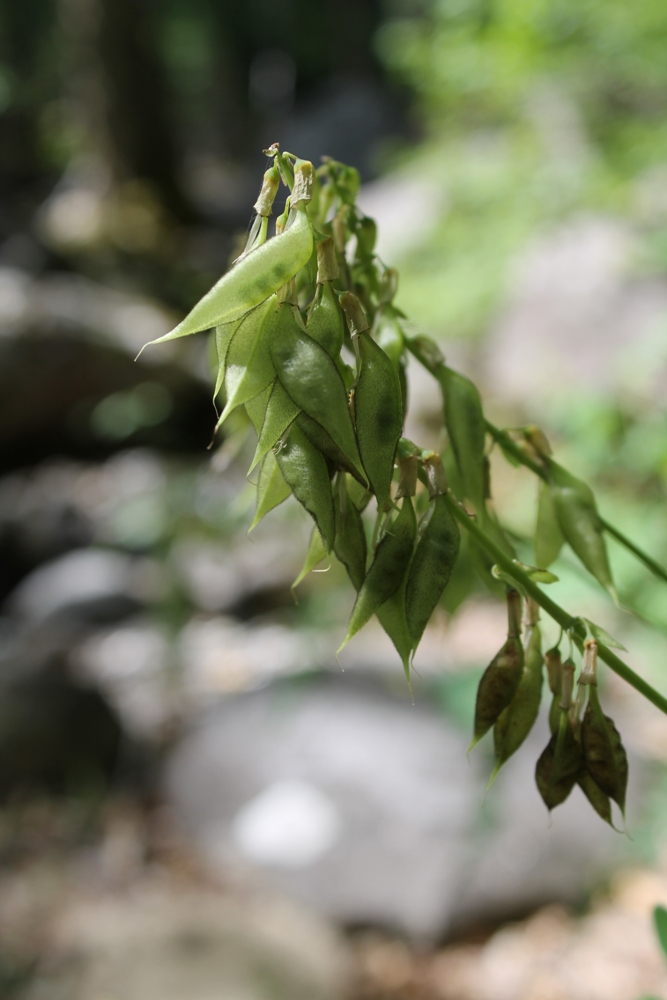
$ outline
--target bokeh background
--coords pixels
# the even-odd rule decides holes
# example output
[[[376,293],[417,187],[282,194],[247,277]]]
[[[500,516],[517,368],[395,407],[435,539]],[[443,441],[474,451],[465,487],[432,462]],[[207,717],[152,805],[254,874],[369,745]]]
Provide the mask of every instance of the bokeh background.
[[[280,507],[247,539],[253,503],[242,430],[208,451],[214,421],[205,335],[134,355],[145,342],[167,331],[222,273],[245,239],[264,165],[262,149],[274,141],[316,163],[327,154],[360,168],[361,206],[380,226],[379,253],[400,271],[399,305],[482,390],[489,416],[503,426],[539,423],[563,464],[595,486],[603,513],[656,558],[667,561],[665,391],[667,387],[667,7],[650,0],[110,0],[24,0],[0,5],[0,995],[17,1000],[616,1000],[667,995],[667,970],[650,923],[651,907],[667,900],[667,721],[613,676],[604,679],[603,699],[623,734],[631,762],[628,838],[606,828],[577,793],[549,819],[533,785],[533,764],[548,736],[544,719],[484,799],[493,750],[483,744],[466,760],[475,686],[503,637],[503,609],[484,592],[464,558],[419,652],[413,705],[392,647],[371,624],[334,662],[352,598],[339,567],[309,577],[294,603],[290,587],[303,558],[309,528],[296,504]],[[619,636],[635,669],[665,691],[667,591],[620,549],[610,553],[622,601],[637,614],[616,610],[565,552],[553,596]],[[492,454],[495,504],[530,564],[536,483]],[[411,437],[438,446],[440,402],[427,378],[412,367]]]

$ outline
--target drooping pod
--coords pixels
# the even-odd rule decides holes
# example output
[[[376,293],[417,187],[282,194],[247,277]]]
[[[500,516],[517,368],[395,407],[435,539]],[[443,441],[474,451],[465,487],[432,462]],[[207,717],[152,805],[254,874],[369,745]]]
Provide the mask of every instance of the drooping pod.
[[[269,512],[288,498],[291,493],[291,489],[282,474],[274,453],[270,451],[266,456],[262,464],[257,490],[257,503],[255,516],[248,530],[249,533],[262,519]]]
[[[590,685],[588,702],[581,725],[581,740],[585,765],[589,773],[602,792],[617,803],[623,814],[625,810],[625,801],[628,777],[628,766],[627,755],[619,734],[611,718],[605,715],[601,709],[596,685]]]
[[[324,457],[308,440],[297,425],[293,424],[282,442],[276,448],[275,455],[283,477],[297,499],[313,518],[320,533],[327,553],[333,548],[335,529],[333,501],[329,473]]]
[[[494,726],[500,715],[513,699],[520,682],[524,665],[524,653],[520,638],[521,626],[521,597],[516,591],[510,590],[507,595],[508,609],[508,635],[507,640],[486,669],[479,683],[476,700],[473,738],[469,750]]]
[[[384,535],[377,546],[373,560],[362,583],[351,614],[346,637],[338,651],[340,651],[371,617],[400,587],[412,554],[416,531],[416,521],[411,497],[404,497],[401,503],[401,509],[388,525]]]
[[[378,501],[378,509],[383,510],[389,498],[397,444],[402,432],[403,422],[402,394],[397,371],[389,358],[367,333],[363,331],[357,338],[360,360],[359,376],[355,388],[354,400],[359,451],[365,472]]]
[[[541,636],[539,624],[528,625],[525,641],[525,652],[524,665],[519,685],[511,702],[498,718],[494,726],[495,765],[489,784],[493,782],[503,764],[517,751],[531,731],[539,713],[543,682]]]
[[[270,348],[271,356],[277,376],[283,387],[295,404],[324,429],[344,454],[364,481],[363,470],[349,409],[346,389],[334,361],[324,348],[298,326],[296,319],[287,328],[281,331],[281,336],[272,340]]]
[[[587,484],[573,476],[553,461],[549,461],[547,467],[550,480],[550,487],[553,505],[561,532],[567,542],[586,568],[616,600],[616,593],[611,574],[603,531],[593,492]]]
[[[537,787],[545,804],[550,811],[566,800],[575,784],[582,765],[582,757],[581,748],[575,737],[567,712],[562,709],[558,731],[552,734],[548,744],[538,760],[535,773]]]
[[[339,472],[337,486],[334,492],[335,529],[334,554],[345,567],[355,590],[359,591],[366,573],[367,544],[361,515],[348,493],[344,475]]]
[[[270,392],[262,423],[260,427],[256,449],[248,474],[252,471],[255,467],[276,444],[300,412],[299,408],[285,391],[277,376],[270,387]]]
[[[286,322],[290,323],[290,306],[279,304],[276,296],[272,296],[244,318],[232,339],[227,351],[224,380],[226,403],[217,423],[216,430],[220,428],[230,413],[238,406],[247,402],[255,397],[272,383],[275,377],[270,351],[270,345],[273,338],[281,335]]]
[[[313,236],[311,224],[304,208],[292,211],[291,224],[279,235],[274,237],[238,261],[194,307],[191,311],[171,332],[149,343],[158,344],[231,322],[241,317],[267,299],[295,275],[310,259],[313,246]]]
[[[431,499],[425,527],[419,537],[412,560],[406,586],[405,604],[408,629],[414,649],[418,646],[428,622],[451,576],[460,549],[460,530],[444,494],[437,494]]]
[[[442,364],[438,369],[438,378],[443,393],[445,422],[461,477],[465,494],[474,505],[478,515],[485,510],[485,485],[484,464],[485,442],[485,424],[480,394],[474,384],[464,376]]]

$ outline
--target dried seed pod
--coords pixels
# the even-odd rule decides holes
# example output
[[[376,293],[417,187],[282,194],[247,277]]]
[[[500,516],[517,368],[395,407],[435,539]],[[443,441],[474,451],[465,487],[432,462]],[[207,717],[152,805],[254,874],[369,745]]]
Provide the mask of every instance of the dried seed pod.
[[[576,740],[566,711],[562,709],[558,730],[553,734],[537,762],[535,776],[538,789],[543,800],[550,811],[567,799],[576,781],[582,766],[581,748]]]
[[[541,636],[539,626],[535,624],[529,628],[525,644],[525,661],[520,681],[515,694],[507,708],[502,712],[495,724],[494,729],[495,766],[489,784],[493,782],[501,767],[519,748],[530,732],[538,716],[543,682],[542,665]]]
[[[618,804],[623,814],[625,809],[625,800],[628,776],[628,765],[627,756],[619,734],[611,718],[604,715],[600,705],[596,686],[590,685],[588,702],[581,726],[581,738],[584,758],[587,769],[600,789]]]
[[[577,777],[577,783],[594,809],[602,819],[615,829],[612,819],[611,804],[610,798],[604,793],[594,780],[588,770],[584,767],[579,773]]]
[[[524,665],[524,653],[520,638],[520,595],[515,591],[509,591],[507,596],[508,604],[508,637],[504,645],[485,670],[478,687],[476,701],[473,739],[470,745],[469,751],[496,722],[501,714],[513,699],[520,682]]]

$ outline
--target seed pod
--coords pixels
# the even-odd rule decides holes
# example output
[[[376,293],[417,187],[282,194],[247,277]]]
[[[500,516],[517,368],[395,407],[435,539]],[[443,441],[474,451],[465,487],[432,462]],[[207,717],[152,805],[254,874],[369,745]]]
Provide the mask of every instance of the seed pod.
[[[577,783],[594,809],[602,819],[615,829],[612,819],[611,804],[609,797],[604,793],[596,783],[584,766],[580,771],[577,777]]]
[[[537,519],[535,538],[535,558],[537,566],[546,569],[556,560],[565,541],[556,514],[552,492],[548,485],[542,481],[539,488]]]
[[[312,531],[308,550],[302,568],[294,581],[291,585],[291,590],[294,591],[310,572],[321,562],[325,559],[327,555],[319,530],[315,526]]]
[[[215,346],[217,358],[217,374],[213,397],[215,401],[223,385],[226,368],[226,363],[229,346],[232,339],[239,327],[241,320],[237,320],[215,328]]]
[[[334,490],[335,529],[334,552],[336,556],[345,567],[355,589],[359,591],[364,579],[366,572],[367,546],[363,523],[360,514],[346,490],[341,498],[341,489]],[[346,483],[343,478],[343,489]]]
[[[231,322],[241,317],[267,299],[307,264],[311,256],[313,245],[312,227],[305,210],[294,210],[292,214],[292,222],[284,232],[268,241],[235,264],[194,307],[188,315],[172,331],[149,344],[157,344]]]
[[[495,766],[489,784],[493,782],[502,765],[516,752],[530,732],[538,716],[543,682],[542,666],[541,635],[538,624],[529,627],[525,645],[525,661],[520,681],[515,694],[507,708],[501,713],[494,726]]]
[[[401,366],[405,342],[404,334],[395,310],[388,302],[381,306],[376,313],[372,331],[374,339],[390,359],[397,369]]]
[[[344,341],[344,322],[336,294],[333,289],[330,280],[318,285],[306,326],[307,333],[324,348],[334,361],[338,358]]]
[[[250,473],[285,433],[290,425],[300,412],[299,408],[288,395],[276,377],[271,387],[262,425],[260,429],[256,450],[250,467],[248,471]]]
[[[263,518],[271,510],[287,499],[291,492],[291,488],[286,482],[277,463],[274,453],[270,451],[266,456],[262,465],[257,491],[257,504],[255,516],[248,530],[249,533]]]
[[[354,397],[358,441],[361,458],[372,489],[378,499],[378,506],[381,511],[389,497],[397,444],[402,431],[403,415],[400,384],[395,367],[385,353],[365,332],[358,337],[358,341],[361,364]]]
[[[279,305],[274,295],[249,314],[241,323],[228,348],[224,381],[226,403],[216,426],[216,431],[236,407],[252,399],[273,381],[275,374],[270,353],[270,342],[274,336],[280,336],[291,311],[291,307]]]
[[[374,558],[366,574],[353,607],[345,639],[338,651],[340,651],[371,617],[400,587],[412,554],[416,531],[416,521],[411,497],[405,497],[401,502],[402,506],[398,514],[387,528],[383,537],[377,546]]]
[[[259,435],[264,422],[269,401],[271,395],[272,385],[270,384],[261,392],[245,403],[245,410],[257,434]]]
[[[305,413],[300,411],[296,419],[297,424],[309,440],[332,464],[335,469],[341,469],[347,471],[357,479],[362,486],[366,487],[366,480],[362,478],[356,468],[323,427]]]
[[[537,786],[543,800],[550,811],[567,799],[576,781],[582,765],[581,749],[576,740],[566,711],[562,710],[557,732],[553,733],[545,749],[538,760],[535,774]]]
[[[473,748],[476,744],[496,722],[501,714],[513,699],[521,680],[524,664],[524,653],[520,638],[521,599],[517,591],[507,591],[508,609],[508,636],[504,645],[485,670],[478,686],[475,711],[474,734],[469,750]]]
[[[564,538],[587,569],[616,600],[616,594],[611,575],[601,521],[597,509],[594,495],[589,486],[555,463],[550,461],[548,467],[551,483],[551,491],[555,513]]]
[[[406,593],[407,571],[403,580],[397,591],[382,604],[376,613],[377,618],[396,649],[401,659],[408,684],[411,688],[410,675],[410,659],[416,647],[413,642],[409,632],[406,614]]]
[[[298,500],[313,518],[322,537],[326,552],[330,552],[333,546],[335,532],[333,502],[329,473],[325,459],[309,441],[297,425],[293,423],[282,445],[278,447],[275,454],[279,466],[285,480]]]
[[[294,321],[287,329],[281,329],[281,338],[274,338],[271,344],[271,357],[279,380],[294,403],[325,430],[348,459],[363,479],[363,471],[348,405],[347,392],[334,362],[327,352]]]
[[[413,648],[417,648],[427,624],[451,576],[460,549],[460,530],[444,494],[435,496],[430,502],[429,518],[417,544],[412,560],[406,586],[406,617]]]
[[[444,413],[446,426],[464,487],[465,496],[473,503],[478,514],[485,509],[484,498],[484,474],[485,424],[481,400],[478,390],[469,379],[443,365],[438,370],[438,377],[444,397]]]
[[[625,809],[625,800],[628,776],[628,767],[627,756],[619,734],[611,718],[603,714],[599,701],[596,685],[590,685],[588,702],[581,726],[581,738],[584,758],[587,769],[600,789],[618,804],[623,814]]]

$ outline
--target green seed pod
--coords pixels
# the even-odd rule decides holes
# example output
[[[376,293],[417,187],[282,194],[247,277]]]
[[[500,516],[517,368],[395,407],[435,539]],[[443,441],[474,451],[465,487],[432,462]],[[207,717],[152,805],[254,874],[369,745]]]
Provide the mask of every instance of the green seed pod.
[[[360,589],[351,614],[346,637],[338,651],[339,652],[373,615],[400,587],[405,575],[412,554],[416,531],[416,521],[411,497],[405,497],[401,502],[401,509],[389,525],[375,552],[374,558],[367,572]]]
[[[600,788],[587,770],[583,767],[580,771],[577,777],[577,783],[594,809],[602,819],[615,829],[612,819],[611,802],[609,798]]]
[[[553,504],[559,526],[565,539],[586,568],[616,600],[616,594],[611,575],[601,521],[597,509],[594,494],[588,485],[573,476],[555,463],[550,461],[548,466]]]
[[[588,771],[595,782],[603,792],[616,802],[624,814],[628,772],[627,756],[619,734],[612,720],[603,714],[599,701],[596,685],[590,685],[588,702],[581,726],[581,739],[585,764]]]
[[[354,398],[359,449],[364,468],[377,499],[379,510],[383,509],[389,497],[397,445],[402,431],[403,415],[400,384],[395,367],[381,348],[366,334],[361,334],[358,339],[361,363]]]
[[[553,733],[546,747],[537,762],[535,776],[538,789],[549,811],[566,800],[575,784],[582,765],[581,749],[576,740],[566,711],[562,710],[557,732]]]
[[[443,365],[438,370],[438,377],[444,397],[444,413],[446,426],[464,487],[465,496],[473,503],[478,514],[485,510],[484,497],[485,492],[484,484],[485,423],[480,395],[477,389],[471,381],[462,375]]]
[[[322,538],[318,529],[315,526],[312,531],[308,550],[302,567],[294,582],[290,585],[293,592],[299,585],[310,573],[315,567],[327,557]]]
[[[341,469],[347,471],[357,479],[362,486],[366,487],[366,480],[361,477],[352,463],[322,426],[315,421],[304,412],[300,412],[296,419],[297,424],[309,440],[325,457],[332,464],[335,469]]]
[[[406,589],[406,617],[413,648],[417,647],[429,620],[450,578],[458,555],[460,544],[460,533],[457,522],[449,506],[445,495],[439,494],[431,500],[427,523],[419,538],[411,564]]]
[[[245,410],[257,434],[259,435],[264,422],[272,389],[272,383],[261,392],[245,403]]]
[[[514,697],[506,709],[501,713],[494,726],[495,766],[489,784],[493,782],[502,765],[516,752],[531,731],[538,716],[543,684],[541,640],[539,625],[534,625],[529,628],[525,644],[525,661],[520,681]]]
[[[270,344],[273,336],[280,336],[286,320],[285,310],[289,313],[290,307],[279,305],[275,296],[271,296],[247,316],[241,323],[228,348],[224,382],[226,398],[226,403],[216,426],[216,431],[236,407],[252,399],[266,388],[273,381],[275,374],[270,352]]]
[[[151,342],[157,344],[231,322],[241,317],[267,299],[296,274],[310,259],[313,246],[312,228],[305,210],[297,210],[292,212],[292,224],[281,233],[238,261],[194,307],[181,323],[169,333]]]
[[[217,399],[219,393],[223,385],[226,368],[226,363],[229,346],[242,320],[237,320],[215,328],[215,347],[217,359],[217,376],[213,396],[213,400]]]
[[[372,333],[376,342],[388,356],[397,369],[401,366],[405,343],[403,331],[395,310],[390,304],[384,304],[377,311],[373,325]]]
[[[249,533],[262,519],[269,512],[288,498],[292,490],[285,480],[277,463],[274,453],[270,451],[266,456],[262,465],[257,491],[257,504],[255,516],[248,530]]]
[[[363,471],[348,405],[347,392],[334,362],[328,353],[294,321],[287,329],[281,329],[281,336],[273,339],[271,343],[271,357],[279,380],[294,403],[324,429],[348,459],[363,479]]]
[[[276,444],[300,412],[299,408],[288,395],[277,378],[275,378],[270,390],[263,421],[260,428],[256,450],[250,467],[248,471],[250,473],[255,467]]]
[[[474,734],[469,750],[494,726],[499,717],[512,700],[518,688],[524,668],[524,651],[520,639],[521,597],[516,591],[509,591],[507,595],[508,607],[508,637],[504,645],[485,670],[478,686],[475,711]]]
[[[334,491],[335,529],[334,552],[336,556],[345,567],[355,589],[359,591],[366,573],[367,546],[365,532],[360,513],[354,504],[345,487],[345,479],[343,478],[343,495],[341,496],[341,487]]]
[[[329,473],[325,459],[321,454],[308,440],[295,422],[290,428],[283,444],[278,446],[275,455],[283,476],[297,499],[313,518],[322,537],[326,552],[330,552],[333,546],[335,531],[333,501]]]
[[[382,604],[376,613],[377,618],[396,649],[401,659],[408,684],[411,688],[410,673],[410,660],[415,648],[409,632],[406,614],[406,595],[407,571],[403,580],[397,591]]]
[[[535,536],[535,560],[538,567],[546,569],[556,560],[565,541],[557,518],[551,488],[545,483],[541,481],[539,489],[537,520]]]
[[[346,476],[346,486],[348,496],[356,508],[360,513],[364,511],[370,501],[372,494],[368,488],[361,485],[357,479]]]
[[[318,285],[308,319],[306,329],[308,334],[327,351],[334,361],[338,358],[344,341],[344,322],[337,298],[330,281]]]

